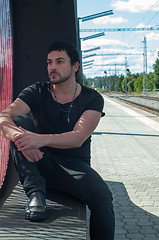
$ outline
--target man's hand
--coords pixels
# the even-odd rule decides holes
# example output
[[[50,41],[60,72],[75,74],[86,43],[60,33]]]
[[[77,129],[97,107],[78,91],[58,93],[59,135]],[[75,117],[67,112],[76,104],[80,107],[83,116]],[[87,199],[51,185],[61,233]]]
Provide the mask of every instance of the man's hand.
[[[43,146],[42,143],[40,135],[26,130],[20,127],[18,128],[24,132],[18,134],[15,136],[14,136],[13,140],[19,151],[23,151],[31,149],[38,149]]]
[[[26,159],[30,162],[36,162],[42,159],[43,158],[43,154],[45,154],[38,149],[28,149],[30,150],[26,150],[22,151],[22,153]]]
[[[22,131],[22,132],[15,135],[13,139],[14,142],[18,149],[18,151],[21,151],[25,158],[30,162],[36,162],[43,158],[43,152],[41,152],[39,148],[41,147],[40,142],[40,135],[31,132],[26,130],[21,127],[18,128]]]

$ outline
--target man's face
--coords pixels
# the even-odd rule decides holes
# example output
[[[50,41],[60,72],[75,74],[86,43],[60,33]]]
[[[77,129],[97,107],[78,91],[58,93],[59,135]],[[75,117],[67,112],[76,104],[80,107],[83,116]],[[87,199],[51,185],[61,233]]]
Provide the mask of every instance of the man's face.
[[[48,75],[50,79],[50,81],[54,84],[58,84],[64,82],[69,79],[75,79],[75,74],[78,69],[77,65],[79,64],[77,63],[72,66],[71,64],[71,60],[67,54],[66,51],[53,51],[48,54],[47,63]]]

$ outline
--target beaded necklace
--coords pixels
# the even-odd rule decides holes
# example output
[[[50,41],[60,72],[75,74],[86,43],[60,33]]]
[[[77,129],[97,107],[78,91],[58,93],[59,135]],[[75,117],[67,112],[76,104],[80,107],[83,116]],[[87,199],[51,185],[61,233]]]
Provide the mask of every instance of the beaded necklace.
[[[74,102],[75,98],[77,92],[78,84],[76,83],[75,91],[73,97],[73,98],[69,106],[68,110],[66,110],[62,108],[57,100],[57,97],[55,91],[53,87],[53,86],[52,84],[52,88],[54,96],[56,102],[58,107],[62,112],[67,113],[67,121],[69,124],[70,120],[70,113],[73,107]]]

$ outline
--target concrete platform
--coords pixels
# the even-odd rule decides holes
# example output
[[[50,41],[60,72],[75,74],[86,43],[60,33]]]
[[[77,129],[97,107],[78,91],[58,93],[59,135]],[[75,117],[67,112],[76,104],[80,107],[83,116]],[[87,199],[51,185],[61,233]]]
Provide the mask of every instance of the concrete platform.
[[[113,194],[113,198],[116,224],[115,240],[159,240],[159,118],[153,115],[127,105],[105,97],[105,108],[106,116],[102,118],[98,127],[92,137],[92,166],[103,178],[109,186]],[[0,239],[41,239],[39,240],[48,239],[74,239],[72,240],[88,239],[88,230],[86,234],[86,223],[88,227],[88,222],[79,215],[77,210],[73,210],[68,206],[61,203],[57,204],[51,201],[48,201],[49,218],[45,221],[40,223],[31,223],[24,219],[24,210],[27,200],[24,195],[22,189],[18,185],[11,196],[0,210]]]
[[[105,97],[105,108],[106,116],[102,118],[98,127],[93,135],[92,154],[92,167],[96,169],[107,183],[112,191],[114,198],[114,208],[116,220],[116,229],[115,240],[159,240],[159,117],[153,115],[130,106]]]

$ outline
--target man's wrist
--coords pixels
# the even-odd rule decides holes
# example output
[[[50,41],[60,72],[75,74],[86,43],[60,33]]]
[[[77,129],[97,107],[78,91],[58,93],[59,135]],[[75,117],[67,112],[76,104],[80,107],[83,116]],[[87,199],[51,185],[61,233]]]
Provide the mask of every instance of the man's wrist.
[[[44,134],[41,135],[41,139],[40,143],[41,141],[40,147],[42,147],[49,146],[50,140],[50,135]]]

